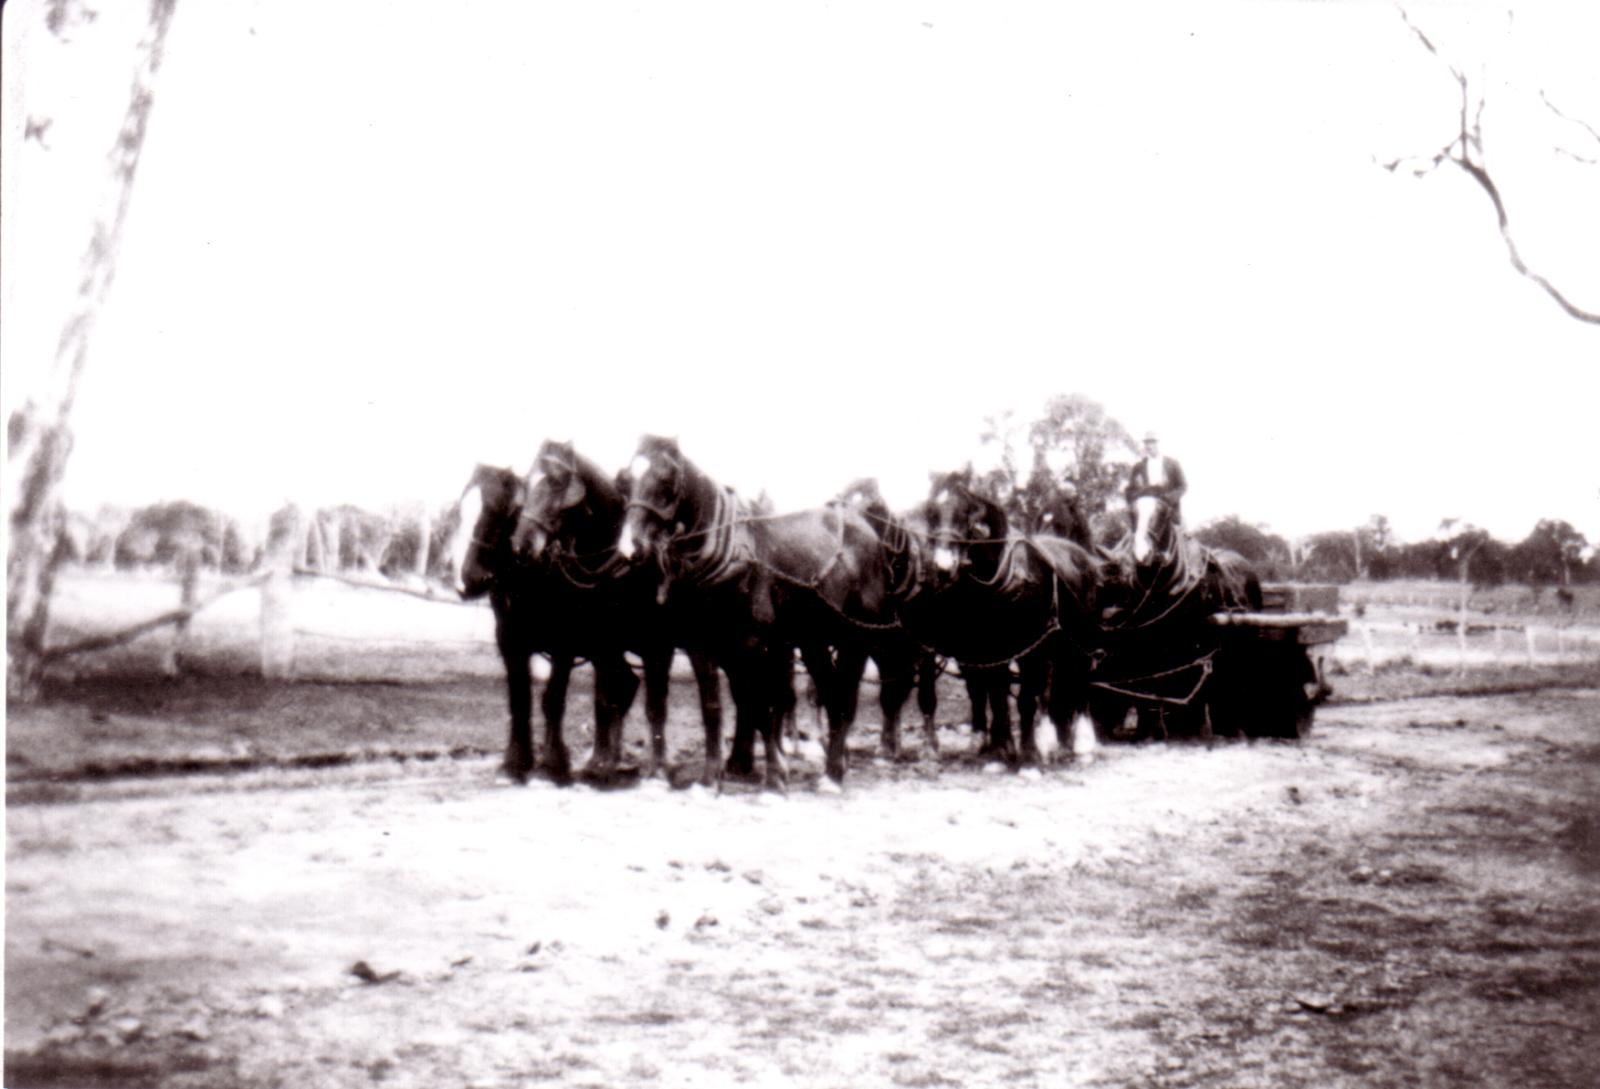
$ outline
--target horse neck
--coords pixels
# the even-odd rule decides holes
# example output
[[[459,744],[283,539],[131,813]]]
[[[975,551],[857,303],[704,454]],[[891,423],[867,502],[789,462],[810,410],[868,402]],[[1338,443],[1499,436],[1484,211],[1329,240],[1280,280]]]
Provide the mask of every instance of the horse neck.
[[[585,489],[585,498],[563,521],[563,536],[567,536],[578,551],[595,555],[613,548],[619,536],[626,508],[626,501],[612,481],[590,464],[580,459],[576,467],[577,474]]]
[[[982,520],[991,531],[987,539],[967,544],[970,568],[969,569],[974,577],[986,582],[991,581],[1000,573],[1010,543],[1008,522],[1004,512],[997,504],[986,500],[979,500],[983,511]]]
[[[680,491],[677,519],[688,533],[702,533],[714,527],[722,504],[722,489],[690,462],[684,461],[680,469]]]

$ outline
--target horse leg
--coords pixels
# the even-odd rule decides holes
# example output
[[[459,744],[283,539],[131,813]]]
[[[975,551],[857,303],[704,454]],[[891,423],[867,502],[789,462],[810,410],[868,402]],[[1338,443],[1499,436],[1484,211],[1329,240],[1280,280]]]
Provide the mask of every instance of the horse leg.
[[[905,703],[916,683],[917,660],[900,655],[886,655],[874,656],[878,666],[880,682],[879,702],[882,719],[880,738],[880,750],[883,757],[891,761],[898,761],[901,757],[900,717]]]
[[[826,763],[827,776],[836,784],[842,784],[848,764],[847,738],[857,711],[860,685],[867,657],[863,649],[851,646],[839,649],[831,678],[832,698],[829,702],[829,739]]]
[[[501,768],[516,783],[525,784],[534,765],[531,719],[532,713],[532,680],[529,654],[518,649],[502,646],[502,655],[506,678],[510,723],[508,741]]]
[[[563,722],[568,688],[574,661],[570,655],[552,654],[551,659],[551,675],[545,687],[541,702],[545,723],[545,751],[540,764],[553,781],[560,785],[567,785],[571,779],[570,758],[563,738]]]
[[[761,731],[765,755],[765,787],[787,794],[788,788],[788,769],[783,752],[779,730],[782,719],[782,710],[779,703],[786,695],[793,697],[793,653],[785,648],[778,661],[773,663],[774,676],[765,689],[768,705],[765,713],[757,719],[757,728]]]
[[[774,736],[774,694],[772,690],[776,682],[775,670],[770,663],[748,657],[729,672],[730,687],[735,704],[736,737],[741,734],[754,738],[758,733],[766,744],[767,778],[768,785],[777,785],[786,790],[787,773],[781,752],[777,747]]]
[[[586,768],[587,773],[601,777],[609,776],[615,769],[618,761],[622,728],[638,688],[638,680],[620,651],[594,662],[595,687],[594,698],[596,730],[593,752]]]
[[[979,740],[978,756],[988,755],[990,748],[988,724],[988,700],[987,687],[982,670],[963,666],[961,670],[963,681],[967,691],[971,710],[971,729]]]
[[[815,688],[817,702],[826,718],[829,734],[826,749],[825,761],[831,768],[833,740],[837,711],[834,680],[835,670],[834,657],[827,646],[811,643],[801,645],[799,651],[811,685]],[[782,684],[774,686],[781,698]]]
[[[697,651],[689,653],[699,695],[704,734],[703,768],[700,781],[702,786],[711,787],[720,784],[723,717],[721,698],[721,684],[716,663],[709,655]]]
[[[1074,650],[1066,650],[1051,665],[1048,712],[1055,729],[1062,760],[1069,759],[1076,755],[1075,732],[1079,718],[1087,716],[1088,698],[1089,659]]]
[[[940,752],[935,717],[937,705],[937,683],[940,671],[937,660],[932,654],[923,654],[917,662],[917,681],[918,705],[923,717],[923,726],[928,756],[935,756]]]
[[[650,756],[645,778],[653,778],[666,775],[666,745],[665,732],[668,710],[668,701],[673,650],[669,647],[654,649],[642,655],[644,674],[646,716],[650,732]]]
[[[990,755],[1005,762],[1014,768],[1017,763],[1017,753],[1011,727],[1009,707],[1010,675],[1008,666],[999,666],[988,671],[987,690],[990,714],[990,726],[989,745]]]
[[[797,720],[799,703],[794,678],[793,668],[786,671],[786,675],[775,688],[777,696],[774,711],[777,723],[777,734],[780,744],[787,742],[789,755],[796,755],[798,751],[798,734],[799,730]]]
[[[1049,679],[1048,658],[1041,652],[1036,652],[1018,661],[1021,676],[1017,702],[1020,739],[1019,761],[1023,766],[1036,767],[1044,763],[1037,744],[1035,729],[1041,698]]]
[[[754,758],[754,746],[756,737],[760,730],[757,725],[757,720],[749,716],[741,709],[739,696],[735,692],[735,732],[730,752],[725,765],[725,773],[740,777],[749,777],[755,775]],[[769,709],[783,706],[785,701],[784,691],[788,691],[792,699],[792,685],[785,680],[772,693],[762,692],[761,697]],[[751,670],[761,671],[765,669],[765,662],[757,663],[752,660],[737,668],[742,673]],[[741,650],[741,656],[749,658],[751,653],[748,647]],[[761,682],[764,686],[767,682],[767,678],[763,676]],[[730,688],[733,682],[730,674]]]

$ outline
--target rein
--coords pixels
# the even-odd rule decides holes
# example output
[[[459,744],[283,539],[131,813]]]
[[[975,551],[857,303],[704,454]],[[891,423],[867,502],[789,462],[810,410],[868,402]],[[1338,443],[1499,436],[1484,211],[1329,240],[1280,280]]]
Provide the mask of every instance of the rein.
[[[958,664],[964,669],[982,669],[997,668],[1026,657],[1038,649],[1054,635],[1062,631],[1057,618],[1053,614],[1046,624],[1044,630],[1039,637],[1026,647],[1001,658],[987,662],[973,662],[957,657]],[[940,653],[937,648],[922,644],[919,639],[918,645],[924,652],[936,655]]]
[[[610,558],[595,568],[587,568],[581,562],[581,555],[568,550],[556,541],[549,550],[553,568],[575,589],[592,590],[598,588],[612,577],[616,571],[625,566],[619,555],[614,550],[609,553]],[[574,569],[590,581],[582,581],[573,575]],[[593,553],[592,555],[605,555],[608,553]]]
[[[1098,681],[1090,682],[1092,686],[1134,699],[1177,706],[1184,706],[1192,702],[1199,693],[1214,670],[1213,660],[1218,650],[1213,649],[1192,662],[1171,669],[1149,674],[1120,679],[1116,682]],[[1119,687],[1124,684],[1155,680],[1179,674],[1197,667],[1200,671],[1198,679],[1187,695],[1180,697],[1166,697],[1151,692]]]

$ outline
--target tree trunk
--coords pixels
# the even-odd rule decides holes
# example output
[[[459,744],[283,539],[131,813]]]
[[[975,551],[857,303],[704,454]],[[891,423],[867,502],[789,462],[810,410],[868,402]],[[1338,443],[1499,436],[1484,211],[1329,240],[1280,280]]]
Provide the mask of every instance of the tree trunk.
[[[148,31],[139,47],[129,103],[111,157],[111,178],[82,259],[78,292],[59,337],[55,356],[41,384],[8,419],[6,493],[10,498],[10,533],[7,560],[7,692],[10,699],[25,700],[36,697],[54,572],[66,553],[58,544],[60,486],[72,445],[70,414],[87,360],[92,329],[113,281],[123,228],[153,103],[153,90],[176,0],[150,0]]]
[[[431,531],[431,522],[428,509],[425,503],[420,505],[417,517],[419,533],[419,543],[414,564],[414,574],[420,580],[425,580],[428,568]]]
[[[292,680],[295,666],[295,641],[293,611],[294,584],[293,571],[303,558],[304,540],[298,511],[290,507],[291,524],[284,526],[277,537],[269,540],[265,562],[268,574],[261,591],[260,618],[260,658],[262,677],[271,680]]]

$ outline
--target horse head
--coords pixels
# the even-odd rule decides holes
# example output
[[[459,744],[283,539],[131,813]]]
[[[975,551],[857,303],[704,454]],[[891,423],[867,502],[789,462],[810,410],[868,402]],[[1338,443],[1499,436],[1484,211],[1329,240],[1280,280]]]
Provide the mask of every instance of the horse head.
[[[1139,567],[1148,567],[1170,553],[1173,545],[1174,527],[1171,506],[1157,495],[1142,495],[1133,500],[1134,524],[1132,539],[1132,549],[1134,560]]]
[[[644,436],[627,471],[629,486],[616,550],[624,560],[633,561],[652,556],[664,564],[667,544],[686,522],[684,517],[689,477],[688,467],[675,439]]]
[[[623,501],[614,484],[590,461],[576,453],[571,442],[544,441],[525,480],[526,497],[511,545],[518,556],[534,558],[543,556],[555,540],[588,551],[599,551],[613,544]]]
[[[479,464],[463,489],[459,505],[461,531],[457,533],[452,559],[456,592],[464,599],[478,598],[489,592],[495,581],[507,571],[514,559],[512,540],[524,499],[523,483],[511,469]]]
[[[967,474],[958,472],[935,476],[924,509],[924,516],[931,546],[931,556],[936,579],[948,582],[977,561],[984,567],[999,554],[990,555],[995,545],[1004,546],[1008,533],[1007,517],[999,504],[974,490]]]
[[[887,512],[888,508],[882,496],[876,477],[864,477],[853,481],[840,492],[834,501],[854,507],[864,513]]]

